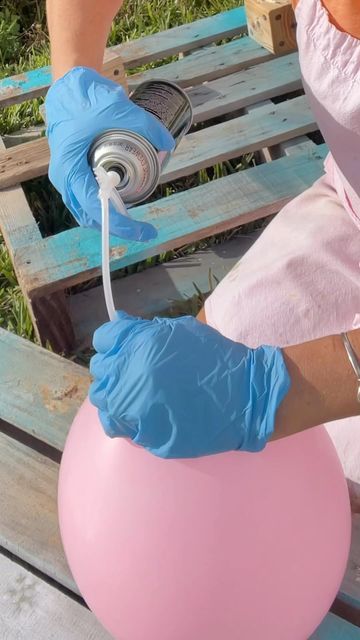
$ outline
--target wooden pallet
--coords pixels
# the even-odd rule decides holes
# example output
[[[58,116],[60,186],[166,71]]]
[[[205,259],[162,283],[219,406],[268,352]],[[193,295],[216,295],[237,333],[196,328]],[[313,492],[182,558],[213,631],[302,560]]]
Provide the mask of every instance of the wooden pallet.
[[[195,122],[207,124],[206,128],[194,130],[185,137],[162,176],[162,183],[192,174],[198,170],[247,153],[279,145],[316,130],[317,126],[301,90],[300,70],[296,53],[278,59],[246,35],[246,22],[243,7],[109,49],[106,58],[107,74],[119,80],[119,54],[128,70],[150,61],[159,61],[171,55],[198,50],[162,67],[128,75],[130,90],[145,79],[159,77],[178,82],[187,90],[193,104]],[[96,290],[88,298],[82,294],[65,296],[64,290],[99,275],[101,262],[99,233],[86,229],[76,228],[42,239],[20,184],[28,179],[46,174],[49,154],[46,138],[40,138],[0,151],[0,226],[10,252],[21,287],[29,306],[37,334],[42,344],[48,341],[57,352],[67,351],[90,336],[88,318],[96,297],[100,308],[102,304],[102,289]],[[111,268],[118,269],[173,248],[275,213],[287,202],[302,191],[321,175],[325,149],[308,142],[299,152],[186,191],[134,208],[134,217],[154,222],[159,232],[157,239],[145,245],[111,238]],[[50,70],[45,68],[0,81],[0,107],[46,94],[50,80]],[[133,305],[131,285],[117,286],[119,305],[129,310]],[[152,303],[151,310],[142,305],[144,316],[163,309],[164,298],[157,309]],[[295,91],[297,96],[283,102],[271,101]],[[189,282],[197,281],[195,270],[188,270]],[[261,103],[259,109],[250,108]]]
[[[2,578],[0,582],[0,622],[3,638],[23,640],[35,637],[39,640],[51,638],[62,640],[110,640],[110,636],[102,630],[90,612],[78,601],[78,591],[69,571],[62,548],[58,528],[56,501],[58,468],[61,453],[72,418],[87,392],[89,377],[88,370],[0,329],[0,570]],[[353,516],[353,543],[347,572],[332,612],[326,618],[311,640],[360,640],[360,514]]]

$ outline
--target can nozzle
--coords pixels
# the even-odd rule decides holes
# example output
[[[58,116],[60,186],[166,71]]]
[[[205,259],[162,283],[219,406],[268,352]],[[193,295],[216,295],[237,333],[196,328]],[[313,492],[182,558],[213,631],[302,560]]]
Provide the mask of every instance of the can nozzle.
[[[114,171],[106,171],[102,166],[96,166],[93,170],[99,186],[99,197],[101,201],[104,198],[111,201],[116,210],[120,213],[128,217],[130,217],[122,199],[116,188],[119,184],[121,179],[118,173]]]

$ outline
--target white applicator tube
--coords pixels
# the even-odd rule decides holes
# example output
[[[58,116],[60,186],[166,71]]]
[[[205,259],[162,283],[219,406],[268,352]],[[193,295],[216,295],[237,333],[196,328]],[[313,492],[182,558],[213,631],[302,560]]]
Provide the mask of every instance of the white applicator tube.
[[[105,301],[108,314],[111,321],[116,318],[116,311],[112,291],[110,269],[110,262],[109,229],[109,201],[111,200],[114,206],[124,215],[128,215],[126,208],[121,198],[116,189],[120,179],[117,173],[111,171],[107,172],[101,167],[95,167],[94,172],[99,185],[99,198],[101,203],[102,221],[102,276]]]

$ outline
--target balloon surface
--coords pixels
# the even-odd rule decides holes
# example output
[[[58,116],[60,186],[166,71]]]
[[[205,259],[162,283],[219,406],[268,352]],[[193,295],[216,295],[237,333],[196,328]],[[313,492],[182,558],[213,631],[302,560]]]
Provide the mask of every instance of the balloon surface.
[[[62,540],[72,573],[86,602],[108,631],[118,640],[299,640],[306,640],[320,623],[330,607],[342,580],[349,551],[351,524],[347,487],[335,450],[325,429],[321,427],[269,444],[263,452],[254,454],[234,452],[190,460],[163,460],[123,439],[110,439],[104,434],[95,409],[87,399],[75,419],[68,437],[61,464],[59,484],[59,511]]]

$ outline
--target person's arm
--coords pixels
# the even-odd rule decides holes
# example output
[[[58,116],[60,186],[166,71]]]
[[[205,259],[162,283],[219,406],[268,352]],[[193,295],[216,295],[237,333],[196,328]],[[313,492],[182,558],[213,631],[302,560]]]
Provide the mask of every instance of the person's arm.
[[[357,380],[347,355],[341,336],[333,336],[283,349],[283,354],[291,381],[290,391],[284,399],[277,412],[274,433],[272,439],[277,439],[320,424],[360,414],[360,405],[357,399]],[[360,329],[347,333],[354,349],[360,360]]]
[[[353,416],[360,414],[360,405],[357,401],[357,380],[347,355],[341,336],[335,335],[285,348],[281,351],[291,380],[290,390],[277,410],[274,433],[271,439],[275,440],[318,425],[336,420]],[[349,338],[355,352],[360,360],[360,328],[348,333]],[[198,315],[198,320],[203,323],[207,322],[204,307]]]
[[[47,0],[47,16],[51,47],[51,55],[53,79],[58,79],[73,67],[80,66],[90,67],[101,72],[105,47],[112,21],[122,4],[122,0],[104,0],[100,2],[96,0]]]

